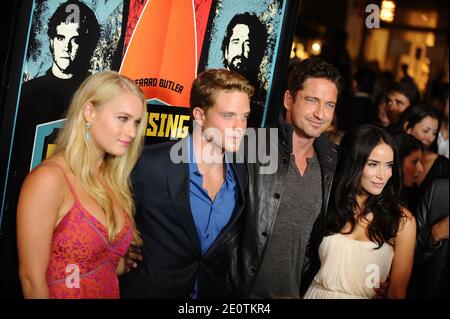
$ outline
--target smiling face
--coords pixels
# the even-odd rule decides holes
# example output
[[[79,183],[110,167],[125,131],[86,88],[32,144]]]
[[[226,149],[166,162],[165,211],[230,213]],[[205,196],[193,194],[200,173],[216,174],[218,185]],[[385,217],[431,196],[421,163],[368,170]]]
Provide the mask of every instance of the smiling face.
[[[308,138],[313,138],[317,137],[327,129],[332,122],[335,108],[337,101],[338,91],[336,85],[332,82],[323,78],[309,78],[304,82],[303,87],[295,93],[295,99],[290,91],[286,91],[284,99],[284,104],[286,108],[290,113],[292,123],[296,131],[301,135]]]
[[[127,91],[117,96],[109,102],[96,108],[89,104],[85,107],[84,112],[85,118],[87,122],[91,123],[91,127],[89,130],[90,138],[96,150],[101,154],[107,153],[116,156],[124,155],[127,151],[131,143],[135,139],[137,132],[137,128],[144,114],[144,109],[142,99]]]
[[[430,116],[426,116],[419,122],[415,124],[413,128],[407,129],[407,133],[410,134],[419,140],[423,145],[426,150],[435,140],[438,133],[438,126],[439,124],[437,119]]]
[[[391,177],[392,175],[392,168],[394,161],[394,154],[392,148],[388,145],[384,143],[380,143],[373,149],[368,158],[361,177],[361,188],[363,196],[371,195],[375,196],[380,194]]]

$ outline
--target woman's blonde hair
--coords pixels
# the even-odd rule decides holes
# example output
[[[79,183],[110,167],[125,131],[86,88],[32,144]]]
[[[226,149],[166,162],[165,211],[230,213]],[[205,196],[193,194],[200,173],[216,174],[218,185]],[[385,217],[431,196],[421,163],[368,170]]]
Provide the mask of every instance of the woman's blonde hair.
[[[146,124],[146,99],[140,88],[131,80],[113,71],[103,71],[90,76],[83,82],[74,95],[67,113],[67,120],[57,139],[57,153],[62,152],[68,164],[74,175],[79,178],[83,187],[103,209],[106,214],[106,226],[108,233],[108,238],[111,242],[119,231],[113,208],[112,201],[107,192],[106,187],[112,191],[114,198],[126,212],[132,221],[134,229],[133,238],[133,244],[140,245],[142,242],[136,229],[133,216],[135,210],[131,187],[130,174],[139,156],[142,149]],[[95,163],[95,151],[92,144],[85,138],[88,130],[83,113],[85,106],[89,104],[96,110],[124,93],[130,93],[136,95],[142,101],[143,117],[137,128],[136,137],[131,143],[127,152],[122,156],[115,156],[105,153],[104,161],[102,167],[107,186],[102,185],[94,175]]]

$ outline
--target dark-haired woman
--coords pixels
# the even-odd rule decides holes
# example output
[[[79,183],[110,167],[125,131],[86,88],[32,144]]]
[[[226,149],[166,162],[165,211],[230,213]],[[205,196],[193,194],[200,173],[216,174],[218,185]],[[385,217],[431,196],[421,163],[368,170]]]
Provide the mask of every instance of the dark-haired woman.
[[[418,202],[422,194],[421,190],[418,183],[419,177],[423,171],[422,160],[424,151],[422,143],[413,136],[404,132],[393,135],[395,141],[399,152],[400,165],[402,169],[402,186],[401,199],[403,204],[415,215]]]
[[[399,197],[401,182],[398,151],[392,138],[382,129],[372,125],[364,125],[345,135],[342,141],[342,157],[339,163],[326,224],[327,235],[323,239],[319,248],[321,267],[304,297],[324,299],[333,298],[371,298],[376,295],[375,288],[390,276],[387,298],[405,298],[413,261],[416,231],[415,221],[410,212],[399,204]]]
[[[449,178],[449,160],[445,157],[441,155],[438,155],[435,143],[436,138],[441,126],[441,120],[438,114],[431,107],[424,105],[414,105],[406,110],[401,117],[399,123],[404,131],[417,139],[422,143],[424,150],[422,161],[423,171],[419,174],[417,182],[420,187],[420,192],[423,193],[427,190],[434,180],[440,178]]]

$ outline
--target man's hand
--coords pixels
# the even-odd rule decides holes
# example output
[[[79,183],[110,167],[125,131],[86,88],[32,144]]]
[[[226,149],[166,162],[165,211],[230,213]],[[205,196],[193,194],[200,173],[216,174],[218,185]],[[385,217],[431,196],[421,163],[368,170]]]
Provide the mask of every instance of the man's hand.
[[[380,282],[380,284],[379,288],[374,288],[376,295],[372,298],[375,299],[385,299],[387,294],[387,290],[389,285],[388,278],[386,281]]]
[[[434,242],[438,242],[445,239],[449,239],[449,216],[447,216],[432,226],[431,237],[432,241]]]
[[[127,264],[128,270],[130,270],[136,268],[139,262],[143,260],[143,257],[141,253],[140,248],[135,246],[131,245],[128,250],[125,256],[124,255],[126,266]]]

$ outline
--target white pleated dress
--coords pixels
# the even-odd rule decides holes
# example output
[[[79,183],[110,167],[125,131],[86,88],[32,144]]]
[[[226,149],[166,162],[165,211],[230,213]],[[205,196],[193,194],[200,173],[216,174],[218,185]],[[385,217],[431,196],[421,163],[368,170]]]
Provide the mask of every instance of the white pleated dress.
[[[324,237],[319,249],[319,255],[321,262],[321,267],[307,291],[304,297],[306,299],[362,299],[371,298],[376,294],[374,288],[381,281],[385,281],[389,273],[394,253],[393,247],[385,242],[380,249],[373,249],[379,246],[375,242],[354,240],[340,233]]]

